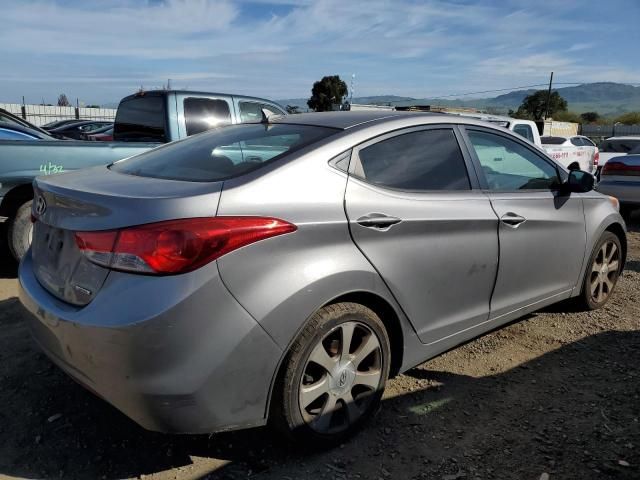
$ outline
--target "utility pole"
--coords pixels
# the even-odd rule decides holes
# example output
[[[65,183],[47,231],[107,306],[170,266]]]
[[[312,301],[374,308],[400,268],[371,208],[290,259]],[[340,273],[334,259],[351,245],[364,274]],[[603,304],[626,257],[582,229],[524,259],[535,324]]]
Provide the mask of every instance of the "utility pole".
[[[349,103],[352,104],[353,102],[353,98],[354,84],[356,75],[354,72],[351,77],[350,94],[350,99]]]
[[[544,120],[545,120],[549,117],[550,102],[552,86],[553,76],[553,72],[551,72],[549,84],[548,91],[546,106]]]

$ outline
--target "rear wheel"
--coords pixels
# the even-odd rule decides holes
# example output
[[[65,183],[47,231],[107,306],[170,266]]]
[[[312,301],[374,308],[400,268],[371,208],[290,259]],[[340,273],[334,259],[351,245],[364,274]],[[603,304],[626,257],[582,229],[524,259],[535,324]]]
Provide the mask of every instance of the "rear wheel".
[[[9,221],[7,233],[8,233],[8,243],[10,251],[16,260],[21,260],[31,245],[33,229],[33,225],[31,221],[31,215],[32,201],[30,200],[18,208],[13,218]]]
[[[286,362],[274,406],[274,420],[278,426],[297,439],[328,446],[341,441],[359,429],[372,415],[378,406],[389,374],[390,354],[389,340],[383,324],[373,311],[361,305],[352,303],[340,303],[323,308],[312,317],[293,345]]]
[[[610,297],[618,280],[622,267],[622,250],[619,238],[611,232],[605,232],[597,244],[591,256],[589,266],[586,272],[580,300],[584,307],[588,309],[593,310],[600,308],[606,304]]]

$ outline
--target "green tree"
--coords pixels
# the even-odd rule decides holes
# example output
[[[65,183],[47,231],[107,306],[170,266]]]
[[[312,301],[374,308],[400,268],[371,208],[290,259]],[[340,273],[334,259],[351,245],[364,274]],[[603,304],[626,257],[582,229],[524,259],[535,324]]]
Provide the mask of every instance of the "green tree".
[[[58,98],[57,105],[61,107],[66,107],[71,106],[71,104],[68,99],[66,95],[67,94],[61,93]]]
[[[597,123],[600,118],[600,116],[598,112],[585,112],[580,115],[582,122],[587,123]]]
[[[333,104],[341,104],[343,98],[348,94],[347,84],[337,75],[332,76],[324,76],[321,80],[314,83],[312,89],[311,96],[307,102],[309,107],[317,112],[332,110]]]
[[[640,124],[640,112],[629,112],[619,116],[615,118],[614,123],[620,123],[628,125],[633,125]]]
[[[555,90],[549,97],[547,91],[543,90],[539,90],[532,94],[525,97],[525,98],[515,114],[520,116],[516,118],[526,118],[527,116],[534,120],[543,120],[546,112],[547,112],[547,102],[548,104],[548,115],[552,117],[558,112],[562,112],[567,110],[567,102]]]

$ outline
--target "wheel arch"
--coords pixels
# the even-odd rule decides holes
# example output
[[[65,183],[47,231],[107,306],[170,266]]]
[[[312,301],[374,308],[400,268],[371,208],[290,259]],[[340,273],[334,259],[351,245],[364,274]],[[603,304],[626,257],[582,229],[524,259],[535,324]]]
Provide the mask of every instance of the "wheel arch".
[[[604,231],[608,231],[616,235],[621,243],[622,251],[622,261],[621,274],[624,268],[626,262],[628,245],[627,246],[627,241],[625,229],[623,227],[620,223],[615,222],[610,224],[606,227]]]
[[[0,216],[12,218],[15,214],[21,205],[33,199],[34,195],[32,185],[28,183],[16,186],[7,192],[4,196],[0,205]]]
[[[370,309],[380,317],[389,335],[391,359],[389,378],[393,378],[401,372],[404,358],[404,332],[399,314],[391,303],[381,295],[370,291],[360,290],[341,294],[327,301],[316,310],[304,321],[283,352],[273,376],[269,390],[265,412],[267,419],[271,416],[271,411],[274,404],[274,398],[278,393],[277,385],[281,382],[288,358],[291,352],[291,348],[296,339],[313,314],[320,309],[333,304],[345,302],[357,303]]]

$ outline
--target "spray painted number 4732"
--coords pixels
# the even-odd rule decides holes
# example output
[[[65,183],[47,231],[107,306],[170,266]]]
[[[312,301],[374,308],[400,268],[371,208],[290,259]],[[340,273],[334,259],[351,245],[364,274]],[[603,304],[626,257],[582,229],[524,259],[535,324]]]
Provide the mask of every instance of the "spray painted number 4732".
[[[44,175],[48,175],[56,173],[60,173],[64,171],[63,166],[61,165],[57,165],[50,162],[43,164],[41,164],[39,169]]]

